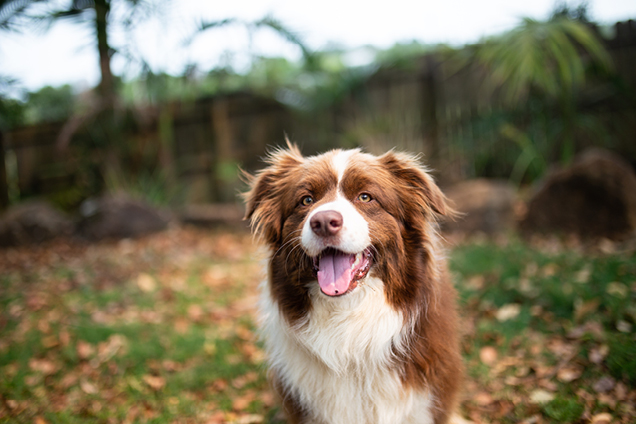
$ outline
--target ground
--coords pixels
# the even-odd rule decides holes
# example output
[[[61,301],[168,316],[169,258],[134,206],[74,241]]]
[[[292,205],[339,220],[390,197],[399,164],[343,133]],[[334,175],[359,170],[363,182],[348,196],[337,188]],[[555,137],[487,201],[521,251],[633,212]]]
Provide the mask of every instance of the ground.
[[[165,232],[135,240],[89,244],[61,239],[38,247],[0,250],[0,422],[57,423],[281,423],[276,403],[265,379],[264,357],[254,329],[257,287],[262,277],[262,254],[247,233],[210,231],[193,228],[173,228]],[[631,423],[636,421],[636,253],[632,250],[620,251],[607,242],[594,249],[548,240],[528,244],[512,236],[494,240],[449,241],[451,269],[459,291],[464,323],[463,351],[468,372],[461,404],[461,416],[478,423],[587,423]]]

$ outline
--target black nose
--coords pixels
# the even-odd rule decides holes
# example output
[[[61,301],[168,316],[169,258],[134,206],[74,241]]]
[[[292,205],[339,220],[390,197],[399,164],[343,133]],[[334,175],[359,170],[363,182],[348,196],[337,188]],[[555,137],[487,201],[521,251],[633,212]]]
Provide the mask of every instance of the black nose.
[[[334,236],[340,231],[343,225],[343,217],[338,211],[322,211],[317,213],[311,218],[310,223],[312,230],[317,236],[324,237]]]

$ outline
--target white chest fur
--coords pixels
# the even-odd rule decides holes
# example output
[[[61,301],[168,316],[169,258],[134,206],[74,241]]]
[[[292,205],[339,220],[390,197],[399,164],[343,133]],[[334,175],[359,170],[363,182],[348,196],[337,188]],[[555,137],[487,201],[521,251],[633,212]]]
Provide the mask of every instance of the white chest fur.
[[[278,374],[282,381],[306,408],[312,422],[318,424],[423,424],[432,422],[431,414],[432,400],[428,394],[404,387],[393,362],[392,349],[405,349],[405,335],[412,330],[405,325],[403,317],[386,303],[382,282],[369,276],[364,283],[353,292],[338,298],[330,298],[320,293],[317,282],[311,288],[312,310],[305,322],[293,329],[280,313],[275,302],[271,297],[268,282],[264,284],[261,303],[262,329],[270,365]]]

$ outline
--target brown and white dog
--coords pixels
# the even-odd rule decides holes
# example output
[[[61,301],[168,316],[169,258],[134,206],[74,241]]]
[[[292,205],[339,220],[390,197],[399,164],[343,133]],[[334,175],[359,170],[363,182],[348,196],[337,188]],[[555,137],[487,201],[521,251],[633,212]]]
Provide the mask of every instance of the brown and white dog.
[[[416,159],[406,154],[390,152],[378,157],[355,150],[334,150],[318,156],[303,157],[295,146],[288,144],[288,148],[275,151],[268,158],[268,166],[250,178],[251,189],[246,195],[247,211],[254,233],[262,238],[270,249],[267,278],[263,285],[261,300],[261,328],[270,366],[270,377],[291,423],[340,424],[401,424],[446,423],[453,411],[462,370],[458,339],[458,322],[454,289],[450,283],[435,228],[436,216],[449,213],[445,197]]]

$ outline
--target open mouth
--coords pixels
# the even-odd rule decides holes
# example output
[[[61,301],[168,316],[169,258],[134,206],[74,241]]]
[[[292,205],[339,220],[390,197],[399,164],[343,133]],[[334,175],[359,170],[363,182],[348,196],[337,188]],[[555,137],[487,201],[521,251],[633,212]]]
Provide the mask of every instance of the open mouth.
[[[314,270],[316,274],[321,291],[328,296],[341,296],[351,291],[357,287],[358,282],[366,277],[370,268],[372,260],[372,255],[369,248],[356,254],[350,254],[331,248],[323,250],[317,257],[314,257]]]

